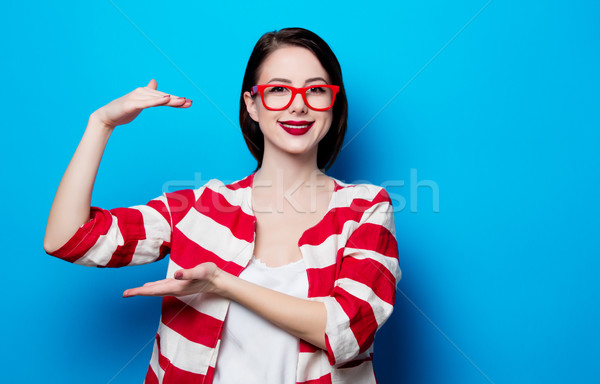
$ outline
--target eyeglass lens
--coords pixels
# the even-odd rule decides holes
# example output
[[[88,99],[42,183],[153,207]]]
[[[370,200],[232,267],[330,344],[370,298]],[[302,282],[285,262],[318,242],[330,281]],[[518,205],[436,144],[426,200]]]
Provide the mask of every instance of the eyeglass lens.
[[[290,102],[292,95],[292,91],[288,88],[280,86],[273,86],[264,88],[264,103],[270,108],[277,109],[286,107]],[[310,108],[324,109],[330,107],[332,103],[333,93],[330,88],[320,87],[313,87],[306,90],[306,100]]]

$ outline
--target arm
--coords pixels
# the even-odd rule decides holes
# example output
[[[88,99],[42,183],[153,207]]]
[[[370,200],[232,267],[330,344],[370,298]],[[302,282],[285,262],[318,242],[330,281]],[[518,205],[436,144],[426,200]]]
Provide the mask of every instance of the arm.
[[[77,230],[81,226],[90,219],[90,208],[92,191],[99,165],[105,148],[109,138],[116,126],[129,123],[145,108],[163,105],[184,108],[191,106],[191,100],[175,97],[156,90],[156,80],[151,80],[147,87],[139,88],[95,111],[90,117],[83,137],[59,185],[49,214],[44,241],[44,248],[46,252],[53,253],[69,240]]]
[[[339,273],[329,297],[320,298],[323,302],[299,299],[250,283],[224,272],[212,263],[204,263],[190,269],[175,271],[174,278],[148,283],[141,287],[126,290],[122,296],[183,296],[201,293],[213,293],[236,301],[288,332],[326,351],[331,365],[341,366],[367,352],[371,346],[376,332],[391,314],[395,297],[396,284],[400,275],[391,201],[383,188],[365,209],[357,227],[347,241]]]
[[[48,252],[54,252],[71,237],[79,227],[89,220],[90,212],[90,205],[93,186],[102,155],[113,128],[107,126],[98,118],[97,114],[91,114],[87,127],[80,143],[63,176],[58,188],[49,214],[44,241],[44,249]]]
[[[216,287],[220,290],[222,296],[235,301],[261,316],[285,331],[322,349],[326,349],[325,341],[326,309],[323,303],[294,297],[251,283],[232,275],[225,273],[220,273],[215,283]]]
[[[358,225],[352,232],[345,245],[340,269],[330,295],[322,298],[327,310],[326,338],[327,354],[331,365],[340,367],[355,360],[368,357],[376,332],[391,315],[395,301],[396,285],[401,275],[398,263],[398,250],[395,234],[393,214],[390,198],[384,189],[380,189],[376,196],[361,209],[365,209],[361,215]]]

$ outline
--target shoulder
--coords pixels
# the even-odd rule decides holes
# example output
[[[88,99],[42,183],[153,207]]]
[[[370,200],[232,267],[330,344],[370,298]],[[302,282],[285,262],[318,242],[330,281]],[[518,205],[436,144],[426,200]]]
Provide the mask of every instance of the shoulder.
[[[342,183],[341,182],[339,192],[341,194],[337,203],[339,207],[345,210],[344,219],[348,219],[356,222],[356,225],[349,235],[357,237],[366,236],[366,238],[376,238],[375,234],[389,234],[395,238],[394,209],[392,201],[387,191],[383,187],[368,183],[356,183],[352,184]],[[363,229],[357,231],[358,227]]]
[[[384,187],[368,183],[346,183],[336,179],[334,179],[336,186],[334,192],[336,195],[336,200],[347,205],[356,204],[360,202],[375,204],[382,202],[386,202],[391,203],[389,195]]]

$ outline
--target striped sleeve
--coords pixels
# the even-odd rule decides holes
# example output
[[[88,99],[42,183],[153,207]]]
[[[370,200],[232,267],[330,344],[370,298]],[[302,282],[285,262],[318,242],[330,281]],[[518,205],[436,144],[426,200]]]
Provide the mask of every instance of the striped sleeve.
[[[397,283],[400,278],[400,270],[398,264],[398,250],[395,235],[393,211],[390,198],[385,190],[381,189],[364,212],[356,229],[351,234],[343,250],[341,266],[331,295],[324,300],[327,312],[327,318],[325,338],[330,365],[339,367],[364,355],[372,345],[376,332],[392,313],[395,297]]]
[[[171,217],[166,194],[158,198],[152,200],[145,205],[107,210],[95,207],[91,207],[90,220],[80,227],[69,241],[51,255],[76,264],[99,267],[118,267],[145,264],[164,258],[170,252],[171,240]]]

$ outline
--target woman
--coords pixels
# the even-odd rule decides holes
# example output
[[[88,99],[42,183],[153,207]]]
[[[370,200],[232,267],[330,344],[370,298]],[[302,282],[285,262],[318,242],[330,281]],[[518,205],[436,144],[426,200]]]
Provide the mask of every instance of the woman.
[[[332,164],[342,144],[346,128],[347,106],[340,66],[329,46],[318,35],[304,29],[292,28],[264,34],[255,46],[247,66],[240,99],[240,122],[247,145],[259,164],[254,173],[228,186],[215,179],[198,189],[168,193],[142,206],[105,210],[89,206],[94,180],[106,142],[116,126],[131,122],[143,109],[154,106],[191,107],[191,100],[159,92],[154,80],[92,113],[86,131],[59,186],[50,212],[44,245],[47,253],[81,265],[116,267],[153,262],[171,253],[166,279],[124,291],[124,297],[140,295],[163,296],[162,316],[145,382],[182,383],[375,383],[372,361],[372,346],[375,333],[392,312],[396,283],[400,275],[390,199],[384,189],[369,184],[348,185],[321,172]]]

